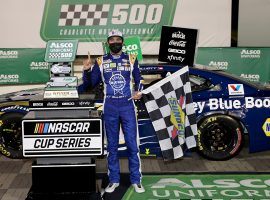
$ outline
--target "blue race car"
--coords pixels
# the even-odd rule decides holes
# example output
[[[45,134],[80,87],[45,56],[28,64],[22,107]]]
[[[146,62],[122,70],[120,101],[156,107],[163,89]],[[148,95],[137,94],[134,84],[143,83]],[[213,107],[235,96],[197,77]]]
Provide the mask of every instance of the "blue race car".
[[[246,138],[248,135],[250,152],[256,152],[270,149],[270,115],[269,111],[270,103],[270,90],[266,87],[259,84],[255,84],[245,81],[240,78],[218,70],[206,69],[208,67],[195,67],[190,69],[190,79],[192,90],[194,105],[196,110],[198,127],[198,139],[199,145],[197,149],[199,154],[208,159],[215,160],[226,160],[232,158],[240,152]],[[25,91],[10,94],[0,97],[0,150],[5,156],[16,158],[21,157],[21,131],[20,122],[22,117],[28,110],[28,102],[33,96],[42,94],[42,90],[37,92],[33,91]],[[140,151],[141,155],[150,156],[161,156],[158,140],[142,99],[135,102],[138,112],[138,116],[140,143]],[[179,69],[180,67],[160,65],[141,65],[140,67],[145,83],[145,88],[155,83]],[[102,85],[97,86],[99,87],[89,90],[88,94],[96,95],[96,102],[102,102]],[[120,136],[119,149],[120,155],[126,156],[126,148],[124,142]],[[26,93],[31,95],[24,95]]]
[[[226,160],[231,158],[239,153],[244,143],[244,132],[248,136],[249,142],[249,148],[250,152],[254,152],[270,150],[270,89],[265,86],[248,82],[238,77],[216,69],[203,67],[190,68],[190,79],[193,99],[197,117],[198,131],[198,152],[207,159],[216,160]],[[141,152],[160,153],[158,145],[151,147],[156,137],[143,102],[136,102],[138,109],[139,129],[141,146]],[[150,84],[150,85],[179,69],[173,66],[148,66],[140,66],[143,75],[154,74],[159,78]],[[152,142],[148,141],[152,134]]]

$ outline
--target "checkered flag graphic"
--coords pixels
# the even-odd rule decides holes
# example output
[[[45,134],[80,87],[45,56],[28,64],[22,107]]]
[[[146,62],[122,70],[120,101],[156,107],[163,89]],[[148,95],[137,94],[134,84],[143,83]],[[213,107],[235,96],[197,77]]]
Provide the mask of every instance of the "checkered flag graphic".
[[[60,16],[58,24],[58,26],[86,26],[99,25],[103,26],[107,25],[108,16],[110,5],[108,4],[88,4],[90,5],[84,4],[79,4],[73,5],[69,4],[65,4],[61,6]]]
[[[142,91],[145,104],[154,128],[156,132],[159,142],[163,157],[166,160],[176,159],[183,156],[185,150],[192,148],[197,146],[197,128],[195,111],[192,99],[191,88],[189,80],[189,73],[188,67],[184,67],[171,75]]]

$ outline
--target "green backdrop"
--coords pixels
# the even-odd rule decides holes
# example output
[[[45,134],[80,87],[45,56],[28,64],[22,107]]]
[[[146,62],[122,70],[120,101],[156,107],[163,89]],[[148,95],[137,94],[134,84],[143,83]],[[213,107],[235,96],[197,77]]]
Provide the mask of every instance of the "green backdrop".
[[[196,62],[197,64],[201,64],[219,68],[228,72],[242,77],[248,80],[253,82],[257,82],[268,83],[270,80],[270,48],[198,48]]]
[[[198,48],[197,50],[196,63],[218,68],[229,72],[230,73],[240,76],[250,81],[255,82],[270,83],[270,48]],[[49,77],[49,68],[48,63],[44,61],[45,49],[10,49],[0,48],[0,84],[25,84],[44,83],[48,81]]]
[[[48,63],[44,61],[45,49],[0,49],[0,84],[25,84],[44,83],[49,80],[49,67]]]

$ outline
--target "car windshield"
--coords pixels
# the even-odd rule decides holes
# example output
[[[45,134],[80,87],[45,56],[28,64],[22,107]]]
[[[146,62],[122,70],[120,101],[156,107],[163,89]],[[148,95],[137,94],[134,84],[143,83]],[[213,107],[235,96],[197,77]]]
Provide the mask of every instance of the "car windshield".
[[[209,80],[202,77],[201,77],[194,75],[190,74],[189,79],[190,77],[191,88],[193,93],[194,92],[204,90],[206,90],[212,88],[214,85]]]

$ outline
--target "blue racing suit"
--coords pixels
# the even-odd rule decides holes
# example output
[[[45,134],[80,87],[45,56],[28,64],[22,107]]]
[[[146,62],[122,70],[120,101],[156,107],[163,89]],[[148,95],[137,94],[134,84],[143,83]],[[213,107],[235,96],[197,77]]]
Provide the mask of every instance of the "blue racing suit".
[[[104,102],[103,113],[106,136],[107,136],[107,147],[108,173],[109,179],[111,183],[119,183],[120,179],[120,171],[118,153],[120,123],[122,128],[128,152],[129,167],[130,175],[130,180],[132,184],[139,183],[141,182],[141,167],[138,144],[139,141],[138,136],[138,131],[135,107],[133,100],[131,99],[132,93],[132,77],[134,80],[135,86],[134,90],[139,91],[142,89],[140,72],[136,56],[123,53],[119,56],[115,57],[110,54],[107,54],[101,57],[97,58],[91,72],[91,83],[93,87],[103,81],[104,83]],[[85,72],[83,76],[83,80],[87,80],[87,73]]]

